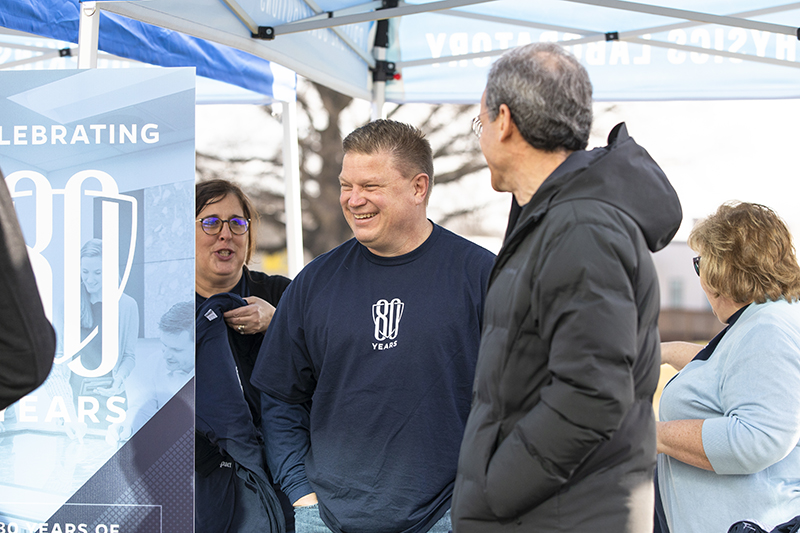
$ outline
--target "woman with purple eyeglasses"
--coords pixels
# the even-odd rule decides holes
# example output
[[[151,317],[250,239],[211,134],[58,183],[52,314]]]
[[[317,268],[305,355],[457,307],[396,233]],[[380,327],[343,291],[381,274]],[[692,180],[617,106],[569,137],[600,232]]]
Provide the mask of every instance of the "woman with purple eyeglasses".
[[[248,269],[256,245],[255,232],[258,214],[250,200],[236,183],[215,179],[196,184],[196,282],[197,336],[196,409],[197,429],[195,439],[196,530],[214,532],[260,531],[280,533],[294,525],[291,506],[283,494],[277,491],[283,509],[276,505],[274,489],[262,484],[271,482],[266,469],[261,432],[260,395],[249,382],[262,340],[278,303],[290,280],[283,276],[266,274]],[[209,343],[200,328],[211,324],[207,320],[218,317],[208,306],[215,306],[227,326]],[[223,308],[219,307],[220,297],[227,302]],[[235,368],[232,374],[225,369]]]

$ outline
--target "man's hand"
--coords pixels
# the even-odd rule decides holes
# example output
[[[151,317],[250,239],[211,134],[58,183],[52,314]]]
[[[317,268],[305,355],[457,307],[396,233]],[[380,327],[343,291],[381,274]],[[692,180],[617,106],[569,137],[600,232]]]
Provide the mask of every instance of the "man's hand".
[[[311,493],[304,496],[293,503],[293,507],[303,507],[313,505],[319,503],[317,498],[316,493]]]

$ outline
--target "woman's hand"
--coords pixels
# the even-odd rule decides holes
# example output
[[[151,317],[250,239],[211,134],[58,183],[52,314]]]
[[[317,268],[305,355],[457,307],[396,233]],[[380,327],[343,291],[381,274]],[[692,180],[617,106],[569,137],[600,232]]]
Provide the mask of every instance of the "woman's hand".
[[[275,311],[275,307],[262,299],[253,296],[244,298],[248,305],[227,311],[223,316],[228,326],[232,328],[241,334],[249,334],[262,333],[266,331],[271,321]]]

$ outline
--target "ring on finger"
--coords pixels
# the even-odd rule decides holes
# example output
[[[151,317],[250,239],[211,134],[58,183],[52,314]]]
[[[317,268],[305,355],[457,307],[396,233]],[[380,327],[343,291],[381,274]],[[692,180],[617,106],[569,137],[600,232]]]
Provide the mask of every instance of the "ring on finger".
[[[237,327],[238,332],[243,334],[245,326],[243,324],[239,324]]]

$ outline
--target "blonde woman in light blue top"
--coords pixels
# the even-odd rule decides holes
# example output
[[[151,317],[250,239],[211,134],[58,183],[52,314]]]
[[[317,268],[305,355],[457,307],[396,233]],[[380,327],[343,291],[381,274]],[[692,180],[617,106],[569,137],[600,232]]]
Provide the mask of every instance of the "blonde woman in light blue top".
[[[690,233],[689,246],[699,254],[694,265],[715,315],[724,323],[732,322],[716,346],[700,351],[700,346],[687,343],[663,343],[661,360],[682,371],[663,389],[658,427],[658,470],[659,490],[669,529],[673,533],[724,533],[738,520],[756,521],[768,530],[800,513],[800,304],[795,303],[800,295],[800,272],[787,227],[775,213],[762,205],[746,203],[723,204],[714,215],[700,222]]]

